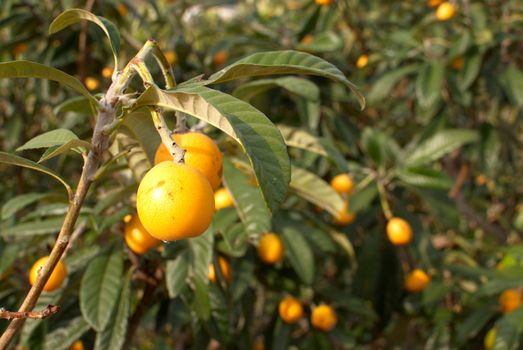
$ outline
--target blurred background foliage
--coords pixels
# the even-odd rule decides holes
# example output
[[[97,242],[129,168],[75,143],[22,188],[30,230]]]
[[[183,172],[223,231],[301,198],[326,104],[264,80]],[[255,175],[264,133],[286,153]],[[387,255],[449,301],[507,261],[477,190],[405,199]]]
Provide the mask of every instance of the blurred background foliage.
[[[117,24],[122,36],[122,57],[130,59],[148,38],[158,39],[180,82],[202,74],[207,76],[240,58],[258,51],[295,49],[317,55],[334,64],[366,94],[367,107],[362,111],[346,88],[321,78],[277,77],[222,84],[219,88],[253,104],[278,125],[286,140],[294,168],[290,195],[271,219],[263,212],[248,212],[247,203],[257,203],[255,196],[244,195],[236,207],[218,210],[212,231],[198,241],[170,244],[139,257],[130,253],[123,243],[123,216],[134,212],[133,195],[138,182],[160,140],[144,121],[130,118],[115,143],[114,154],[131,148],[105,170],[76,226],[83,233],[67,255],[68,283],[59,292],[43,294],[39,304],[58,303],[63,307],[61,313],[47,321],[28,321],[18,342],[32,349],[67,348],[80,337],[87,348],[104,348],[99,333],[123,339],[126,334],[114,329],[143,305],[143,316],[133,342],[135,348],[167,349],[177,345],[198,348],[274,348],[368,349],[401,347],[406,349],[481,348],[488,330],[497,329],[493,349],[518,349],[523,333],[523,308],[503,314],[498,299],[503,290],[523,288],[523,180],[523,126],[523,5],[517,0],[454,1],[456,16],[445,21],[437,20],[436,9],[424,1],[339,0],[327,5],[298,0],[220,1],[1,1],[0,6],[0,61],[23,59],[47,64],[79,77],[93,92],[101,92],[110,85],[111,54],[102,32],[94,26],[81,25],[48,37],[48,24],[64,9],[82,7]],[[1,220],[0,225],[0,306],[14,310],[29,287],[26,276],[35,257],[46,254],[62,222],[68,200],[54,180],[22,168],[0,165],[3,180],[0,185]],[[81,139],[89,139],[94,117],[87,102],[47,80],[0,80],[0,139],[2,151],[12,152],[38,134],[59,128],[72,130]],[[107,267],[120,283],[107,290],[115,302],[94,304],[113,310],[119,321],[97,330],[80,305],[82,289],[104,287],[102,278],[94,286],[83,283],[85,273],[96,274]],[[338,314],[337,327],[330,334],[313,330],[305,318],[292,327],[277,317],[277,303],[289,293],[299,297],[308,313],[313,306],[326,301]],[[350,197],[350,208],[357,220],[343,227],[335,224],[330,213],[317,211],[313,205],[328,209],[332,193],[323,191],[326,182],[341,172],[349,172],[356,186]],[[225,183],[235,198],[249,192],[249,179],[235,166],[242,165],[239,147],[211,127],[204,127],[230,161],[224,171]],[[277,232],[285,242],[285,261],[273,267],[261,263],[249,238],[248,222]],[[193,287],[190,270],[200,268],[219,254],[227,257],[232,267],[232,282]],[[404,217],[413,228],[413,243],[404,247],[393,247],[385,235],[387,205],[395,216]],[[77,154],[64,155],[43,162],[74,183],[83,163]],[[418,266],[433,278],[423,293],[406,293],[403,284],[405,274]],[[157,276],[160,286],[151,289],[134,269]],[[37,161],[42,152],[30,148],[21,154]]]

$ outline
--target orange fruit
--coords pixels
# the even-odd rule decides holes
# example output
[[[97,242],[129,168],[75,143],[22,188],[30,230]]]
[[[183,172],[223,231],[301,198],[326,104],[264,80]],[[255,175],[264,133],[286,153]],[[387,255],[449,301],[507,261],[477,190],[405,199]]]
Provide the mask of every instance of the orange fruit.
[[[104,67],[101,72],[102,76],[107,79],[108,79],[112,78],[113,70],[113,68],[109,67]]]
[[[321,331],[327,332],[333,329],[337,322],[337,316],[333,308],[324,304],[322,304],[313,309],[311,316],[311,323],[314,328]]]
[[[519,307],[521,305],[522,299],[521,293],[518,290],[514,289],[510,289],[506,290],[500,295],[499,300],[500,305],[503,313],[509,313],[513,311]]]
[[[356,213],[352,212],[349,211],[349,204],[348,200],[344,200],[342,209],[334,219],[335,223],[340,226],[345,226],[351,224],[356,218]]]
[[[432,7],[436,7],[440,5],[443,1],[444,0],[427,0],[427,2],[428,6]]]
[[[168,51],[164,53],[166,59],[170,65],[174,65],[177,61],[177,56],[175,52],[171,50]]]
[[[156,165],[146,173],[140,183],[137,193],[136,204],[139,218],[144,227],[153,237],[165,241],[172,241],[197,236],[203,233],[210,225],[214,212],[214,203],[213,190],[206,178],[195,168],[186,164],[179,164],[169,161]]]
[[[218,257],[218,262],[220,270],[226,282],[230,283],[231,281],[231,275],[230,266],[226,259],[222,257]],[[212,262],[211,264],[209,264],[208,274],[208,278],[212,283],[216,283],[217,279],[217,276],[214,265]]]
[[[367,55],[364,54],[359,56],[356,62],[356,67],[359,69],[361,69],[367,66],[369,59],[368,55]]]
[[[496,335],[496,330],[495,328],[491,328],[487,333],[484,339],[484,346],[486,350],[490,350],[493,349],[495,343]]]
[[[20,55],[24,53],[28,50],[29,47],[27,43],[18,43],[13,49],[13,54],[16,56]]]
[[[454,5],[448,2],[442,2],[438,7],[436,11],[436,16],[437,20],[442,21],[446,21],[450,19],[455,16],[456,12],[456,9]]]
[[[70,348],[70,350],[84,350],[84,347],[82,341],[78,340],[74,342]]]
[[[234,201],[232,196],[230,192],[227,188],[222,187],[217,190],[214,194],[215,207],[215,211],[220,209],[234,206]]]
[[[314,37],[310,34],[308,34],[304,36],[301,41],[302,44],[310,44],[312,41],[313,43]]]
[[[259,339],[256,339],[253,346],[253,350],[265,350],[265,347],[264,342],[262,338],[257,338]]]
[[[326,6],[330,5],[333,1],[334,0],[315,0],[315,3],[318,5]]]
[[[173,140],[182,148],[186,151],[184,159],[186,165],[190,165],[198,170],[207,178],[213,189],[217,189],[221,182],[223,163],[222,155],[217,145],[211,138],[204,134],[199,132],[186,132],[182,133],[176,133],[172,135]],[[166,146],[162,142],[158,148],[155,155],[155,165],[164,161],[172,161],[173,159]]]
[[[155,238],[149,234],[143,226],[138,216],[134,214],[130,220],[126,221],[124,232],[124,236],[126,243],[131,250],[137,254],[144,254],[149,250],[161,244],[161,241]]]
[[[260,238],[257,251],[260,258],[264,263],[271,264],[275,264],[279,262],[283,259],[284,255],[284,246],[282,241],[277,234],[270,232],[265,234]]]
[[[85,85],[87,89],[92,91],[98,89],[98,88],[100,84],[99,80],[93,77],[86,77],[84,81]]]
[[[397,245],[405,245],[411,242],[412,238],[412,230],[410,224],[405,220],[401,218],[397,217],[392,217],[388,222],[386,228],[387,235],[392,244]]]
[[[481,174],[476,176],[475,181],[476,185],[481,186],[485,185],[487,182],[487,177],[485,175]]]
[[[283,321],[290,324],[296,323],[303,315],[303,307],[298,299],[291,296],[288,296],[279,302],[279,314]]]
[[[427,275],[423,270],[419,269],[415,269],[408,274],[405,280],[405,289],[409,292],[414,293],[418,293],[424,290],[431,280],[430,276]]]
[[[128,7],[125,4],[119,3],[116,7],[117,10],[120,15],[121,16],[123,17],[127,15],[128,11]]]
[[[220,50],[214,55],[213,60],[214,65],[219,66],[223,65],[226,62],[227,58],[227,54],[224,50]]]
[[[61,287],[65,279],[67,274],[67,270],[65,264],[60,260],[51,274],[48,280],[44,286],[43,290],[48,292],[53,291]],[[36,261],[33,265],[30,271],[29,276],[29,282],[33,286],[37,278],[39,272],[44,266],[49,258],[49,256],[45,256]]]
[[[334,190],[340,194],[349,194],[352,192],[354,185],[352,178],[347,174],[340,174],[336,176],[330,181],[331,188],[332,186]]]
[[[463,66],[464,62],[464,58],[461,54],[453,59],[451,63],[451,67],[455,70],[460,70]]]

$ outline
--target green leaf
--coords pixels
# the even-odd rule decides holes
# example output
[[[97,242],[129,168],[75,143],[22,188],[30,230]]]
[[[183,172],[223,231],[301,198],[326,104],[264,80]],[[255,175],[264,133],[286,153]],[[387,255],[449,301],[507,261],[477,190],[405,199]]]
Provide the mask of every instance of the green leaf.
[[[479,75],[482,63],[482,58],[481,54],[477,53],[472,55],[466,55],[464,59],[464,63],[462,69],[458,73],[458,79],[459,89],[464,92],[470,87]]]
[[[170,299],[171,298],[175,298],[185,289],[187,276],[188,276],[189,260],[187,253],[184,252],[179,255],[173,260],[168,260],[166,264],[166,284]]]
[[[35,170],[49,175],[59,181],[66,189],[70,198],[72,198],[73,194],[72,190],[68,183],[60,176],[48,168],[38,164],[30,160],[11,154],[3,152],[0,152],[0,163],[8,164],[13,165],[19,166]]]
[[[67,152],[73,150],[79,153],[87,153],[86,149],[90,149],[91,145],[89,142],[77,139],[73,139],[59,146],[52,147],[46,150],[37,163],[40,163],[47,160]]]
[[[116,305],[122,284],[123,258],[121,250],[114,250],[110,255],[108,254],[97,257],[90,262],[82,278],[80,289],[80,308],[85,319],[93,328],[99,332],[105,329],[108,325],[112,313]]]
[[[305,283],[309,285],[314,281],[315,266],[314,257],[309,244],[303,236],[302,231],[298,223],[292,222],[288,219],[279,218],[275,220],[275,229],[280,235],[283,241],[285,249],[285,255],[300,278]]]
[[[271,230],[271,214],[265,205],[259,188],[252,185],[248,177],[235,167],[228,158],[224,158],[223,171],[224,182],[232,195],[241,220],[244,224],[249,236],[256,239],[260,234]]]
[[[441,92],[444,79],[445,67],[442,62],[431,62],[422,67],[416,81],[416,96],[421,106],[426,107],[433,106],[441,97]]]
[[[302,97],[308,100],[315,101],[319,101],[319,89],[316,84],[304,78],[292,77],[285,77],[281,78],[264,79],[246,83],[241,85],[233,91],[233,95],[238,98],[247,101],[251,99],[258,94],[262,93],[276,87],[280,87],[297,96]]]
[[[52,193],[29,193],[16,196],[7,201],[2,207],[0,218],[4,220],[6,219],[20,210],[31,204],[36,202],[44,198],[55,197],[58,195]]]
[[[312,42],[306,43],[301,43],[296,47],[300,50],[311,52],[319,52],[317,53],[335,51],[341,49],[343,45],[343,41],[340,36],[335,33],[331,31],[326,31],[313,36]]]
[[[404,162],[407,166],[416,166],[426,164],[434,161],[440,158],[467,143],[474,142],[477,138],[477,134],[475,131],[464,129],[447,129],[439,131],[429,138],[416,145],[411,152],[407,156]]]
[[[507,314],[496,323],[496,336],[493,348],[493,350],[519,349],[521,344],[520,339],[523,332],[523,307],[519,307],[519,308]]]
[[[108,326],[101,332],[97,334],[95,345],[95,350],[106,350],[121,349],[124,343],[127,332],[127,328],[130,312],[131,290],[131,280],[134,270],[132,267],[128,272],[124,281],[119,298],[118,305],[114,313],[112,313]]]
[[[208,268],[212,260],[213,252],[214,230],[211,226],[205,233],[198,237],[188,239],[190,259],[189,276],[194,293],[194,297],[192,305],[192,309],[196,312],[201,319],[205,320],[209,319],[211,310],[210,306],[209,291]]]
[[[341,171],[348,172],[347,162],[344,157],[335,147],[330,139],[315,136],[303,130],[282,124],[279,124],[278,127],[288,147],[289,146],[306,150],[310,152],[318,154],[328,158],[335,162],[338,167]]]
[[[45,343],[43,347],[46,350],[64,350],[69,349],[76,340],[80,339],[83,334],[87,332],[90,328],[89,324],[80,316],[68,321],[67,325],[59,328],[47,334],[45,338]]]
[[[285,197],[290,179],[290,166],[287,151],[282,137],[278,130],[264,114],[248,104],[227,94],[194,84],[187,84],[170,91],[164,91],[153,86],[146,90],[138,99],[135,107],[150,105],[155,105],[180,111],[194,116],[222,130],[242,145],[253,167],[257,179],[269,208],[274,210]]]
[[[381,101],[387,97],[390,96],[390,92],[402,78],[417,71],[419,69],[419,65],[410,65],[392,70],[388,71],[379,78],[373,85],[367,96],[370,105],[373,105]]]
[[[118,68],[118,57],[120,50],[120,35],[113,23],[103,17],[97,16],[85,10],[79,9],[70,9],[63,12],[57,17],[53,21],[50,25],[48,31],[50,35],[62,30],[82,20],[86,20],[94,23],[100,27],[107,37],[113,53],[115,67]]]
[[[511,64],[501,75],[499,78],[502,87],[505,94],[509,99],[511,103],[519,107],[523,107],[523,72],[515,64]]]
[[[320,58],[304,52],[288,50],[286,51],[271,51],[256,53],[239,60],[215,73],[200,83],[207,84],[215,84],[233,80],[266,75],[297,74],[314,75],[324,77],[345,85],[356,95],[362,109],[365,107],[365,99],[356,86],[346,78],[340,70],[330,63]]]
[[[466,340],[474,337],[478,334],[487,323],[496,313],[496,311],[489,308],[479,308],[468,315],[464,322],[459,323],[457,327],[457,340],[460,345],[466,342]]]
[[[130,113],[127,115],[122,126],[129,130],[132,134],[133,138],[138,141],[143,150],[144,150],[151,165],[154,164],[154,158],[158,147],[161,141],[157,131],[153,124],[150,112],[144,109]]]
[[[58,82],[70,88],[86,97],[95,104],[98,102],[96,100],[78,79],[55,68],[33,62],[22,60],[15,61],[0,63],[0,79],[5,78],[37,78],[50,80]]]
[[[95,115],[96,113],[95,108],[94,110],[93,105],[89,99],[83,96],[76,96],[66,100],[58,105],[53,109],[53,114],[57,116],[68,112],[72,112],[79,113],[85,115]]]
[[[0,232],[0,237],[11,237],[18,238],[34,236],[39,235],[54,234],[59,232],[62,226],[63,222],[63,217],[59,217],[57,218],[53,218],[22,223],[16,225],[5,229]]]
[[[453,184],[453,180],[449,177],[440,171],[427,168],[419,167],[417,168],[412,168],[398,169],[395,173],[399,179],[408,184],[413,186],[426,188],[441,189],[450,189]]]
[[[290,189],[299,196],[316,205],[330,212],[333,216],[337,216],[339,212],[341,212],[343,205],[343,200],[340,196],[330,185],[317,175],[299,167],[294,166],[292,167]]]
[[[23,145],[16,149],[17,152],[24,150],[31,149],[46,148],[59,145],[62,145],[72,140],[78,140],[78,138],[73,132],[68,129],[56,129],[37,136],[28,141]]]

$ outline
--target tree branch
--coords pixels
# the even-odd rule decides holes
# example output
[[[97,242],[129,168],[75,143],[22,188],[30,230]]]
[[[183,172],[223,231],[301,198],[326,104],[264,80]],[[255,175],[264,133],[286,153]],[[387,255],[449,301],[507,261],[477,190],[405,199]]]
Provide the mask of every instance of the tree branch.
[[[19,312],[7,311],[3,309],[0,309],[0,318],[9,320],[18,319],[44,319],[57,313],[60,311],[60,307],[56,305],[49,305],[40,311],[32,312]]]

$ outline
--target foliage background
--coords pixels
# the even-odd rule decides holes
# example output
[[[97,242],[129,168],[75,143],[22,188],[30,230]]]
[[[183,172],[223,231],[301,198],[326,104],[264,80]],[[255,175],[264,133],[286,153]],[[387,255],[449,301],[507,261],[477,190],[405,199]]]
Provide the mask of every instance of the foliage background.
[[[174,71],[178,82],[203,74],[207,76],[224,67],[213,62],[216,52],[226,52],[226,65],[250,53],[269,50],[296,49],[318,55],[341,69],[366,95],[368,106],[362,112],[347,88],[321,78],[273,77],[219,85],[220,89],[248,101],[269,116],[286,138],[293,165],[308,172],[293,171],[294,189],[272,219],[240,207],[217,212],[213,232],[196,243],[181,242],[139,258],[128,253],[122,238],[122,218],[133,211],[133,192],[160,140],[140,118],[128,119],[112,153],[131,146],[131,152],[112,164],[94,189],[78,223],[82,232],[65,259],[70,273],[65,288],[42,297],[40,304],[59,303],[63,312],[47,321],[26,323],[19,342],[33,348],[65,348],[81,337],[87,348],[103,346],[100,334],[126,336],[113,325],[122,325],[142,303],[146,309],[134,342],[137,348],[167,348],[178,342],[200,349],[217,342],[226,348],[250,348],[257,339],[264,339],[266,348],[391,348],[479,348],[488,329],[497,327],[496,349],[517,348],[523,331],[521,308],[506,316],[499,312],[498,295],[507,288],[520,288],[523,283],[521,234],[523,229],[522,134],[523,79],[522,6],[519,1],[455,1],[459,13],[448,22],[437,22],[434,9],[422,1],[338,1],[329,6],[319,6],[311,1],[247,1],[235,2],[157,1],[143,2],[3,1],[0,5],[0,60],[22,59],[48,64],[84,79],[91,76],[100,80],[99,92],[110,84],[100,73],[109,64],[110,52],[102,32],[92,25],[47,36],[48,24],[65,8],[93,6],[90,10],[115,22],[122,34],[122,56],[129,58],[150,36],[158,40],[164,49],[176,52]],[[14,310],[28,288],[27,272],[35,259],[49,251],[66,209],[66,197],[53,179],[25,169],[0,165],[3,180],[0,186],[1,219],[0,306]],[[84,100],[45,80],[0,80],[0,134],[2,151],[12,152],[38,134],[59,128],[70,129],[83,141],[91,136],[92,114]],[[358,219],[348,227],[336,227],[327,211],[317,215],[309,201],[327,208],[329,201],[316,181],[306,182],[311,172],[327,181],[342,171],[349,171],[358,185],[349,202]],[[288,292],[299,296],[307,308],[324,301],[335,306],[340,321],[333,332],[326,334],[311,330],[307,319],[294,326],[285,325],[277,318],[277,304]],[[286,246],[286,261],[276,268],[261,264],[250,241],[245,220],[280,233]],[[230,259],[234,276],[232,284],[205,285],[196,295],[189,280],[195,266],[202,267],[219,252]],[[406,218],[414,229],[414,242],[405,249],[394,248],[385,238],[382,206],[386,197],[394,214]],[[83,289],[99,287],[114,298],[107,304],[97,299],[89,306],[112,311],[123,321],[99,324],[87,315],[79,296]],[[403,274],[416,265],[432,274],[432,284],[418,296],[403,292]],[[81,156],[66,154],[43,163],[74,183],[81,169]],[[249,179],[230,163],[225,163],[225,181],[235,197],[249,192]],[[204,130],[214,137],[230,160],[242,159],[240,148],[223,134],[209,127]],[[151,292],[135,270],[153,274],[160,269],[166,275],[158,287]],[[359,70],[354,64],[361,54],[369,55],[368,65]],[[38,161],[42,150],[23,150],[23,156]],[[464,57],[459,70],[451,64],[456,57]],[[21,42],[28,45],[26,52],[14,53]],[[95,280],[89,287],[85,281],[90,272]],[[240,203],[257,200],[246,195]]]

